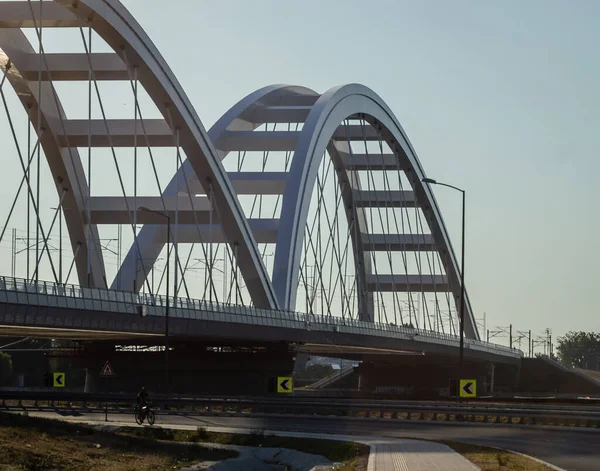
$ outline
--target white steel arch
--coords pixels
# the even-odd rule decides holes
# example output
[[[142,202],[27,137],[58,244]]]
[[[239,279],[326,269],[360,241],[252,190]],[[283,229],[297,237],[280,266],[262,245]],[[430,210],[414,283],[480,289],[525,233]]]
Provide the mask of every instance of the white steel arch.
[[[54,94],[52,80],[79,80],[89,77],[94,83],[98,80],[131,80],[132,74],[152,99],[164,118],[161,122],[140,123],[133,120],[102,120],[98,122],[65,122],[64,116],[58,116],[62,129],[44,128],[44,132],[51,131],[55,149],[43,147],[50,156],[52,149],[64,154],[66,148],[70,151],[80,143],[91,142],[91,146],[143,146],[155,143],[180,147],[190,159],[190,165],[202,186],[211,196],[211,206],[217,214],[228,244],[236,247],[237,264],[255,305],[266,308],[278,308],[278,303],[249,227],[215,149],[195,111],[172,72],[149,38],[123,5],[116,0],[58,0],[54,2],[0,2],[0,28],[8,28],[6,48],[10,50],[12,36],[21,39],[19,27],[40,27],[40,44],[42,28],[63,27],[91,28],[114,50],[114,54],[93,54],[86,49],[86,54],[70,54],[60,58],[48,57],[41,51],[38,58],[28,43],[15,48],[10,52],[26,54],[30,66],[37,63],[40,70],[30,70],[32,77],[41,76],[45,88]],[[83,285],[106,286],[101,252],[92,263],[94,276],[89,280],[81,278],[87,250],[80,250],[76,257],[80,281]],[[74,245],[86,242],[81,236],[86,230],[86,216],[81,200],[71,208],[78,216],[67,221]],[[58,177],[57,182],[66,182],[67,171],[49,160],[52,172]],[[73,185],[69,183],[67,197],[84,195],[86,190],[82,185],[70,192]],[[138,208],[130,208],[126,200],[125,219],[134,219]],[[155,134],[138,137],[140,124],[146,134],[145,123]],[[139,286],[134,275],[123,288],[134,289]],[[75,175],[84,173],[75,167]],[[10,55],[3,63],[10,64]],[[141,262],[142,273],[147,271]],[[60,114],[60,102],[56,114]]]
[[[361,85],[353,84],[333,88],[322,95],[312,108],[305,122],[296,147],[283,200],[274,262],[273,283],[281,304],[289,309],[294,306],[299,279],[303,232],[318,168],[322,158],[339,126],[345,119],[357,116],[367,121],[385,140],[393,151],[398,162],[410,179],[416,199],[423,208],[439,251],[447,255],[448,264],[446,268],[449,283],[457,300],[460,295],[459,268],[440,212],[432,191],[420,182],[425,174],[413,148],[399,123],[387,105],[371,90]],[[478,333],[470,303],[466,300],[467,320],[465,324],[466,335],[478,339]],[[364,265],[358,269],[363,275],[362,284],[368,275],[368,266]],[[365,320],[374,320],[371,312],[362,310],[361,315]],[[362,309],[369,309],[367,299],[360,304]],[[361,292],[368,292],[367,286],[363,286]]]

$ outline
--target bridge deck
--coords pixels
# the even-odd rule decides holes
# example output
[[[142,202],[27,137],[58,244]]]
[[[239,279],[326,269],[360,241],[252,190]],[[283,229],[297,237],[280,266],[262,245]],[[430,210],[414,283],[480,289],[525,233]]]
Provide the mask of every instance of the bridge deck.
[[[331,317],[324,317],[288,311],[276,311],[243,306],[211,303],[194,299],[170,298],[169,327],[172,336],[247,339],[270,341],[285,341],[309,344],[338,345],[439,353],[457,354],[459,338],[451,335],[407,327]],[[21,334],[42,337],[63,335],[72,338],[129,338],[141,335],[163,335],[166,301],[165,296],[155,296],[105,289],[89,288],[45,282],[36,283],[11,277],[0,277],[0,335],[11,335],[18,329]],[[518,360],[523,356],[521,351],[471,339],[465,339],[465,356],[490,356],[511,361]]]

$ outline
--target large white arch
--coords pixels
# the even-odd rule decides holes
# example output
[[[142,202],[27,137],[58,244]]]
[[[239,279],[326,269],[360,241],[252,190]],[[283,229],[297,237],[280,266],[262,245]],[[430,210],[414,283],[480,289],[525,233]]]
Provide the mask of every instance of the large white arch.
[[[139,80],[173,130],[179,130],[179,143],[185,152],[195,173],[205,188],[211,186],[214,198],[213,203],[219,214],[220,222],[230,244],[236,246],[237,262],[249,290],[257,307],[274,308],[279,307],[268,276],[260,258],[255,241],[239,205],[231,184],[220,162],[217,152],[207,134],[195,110],[173,73],[152,42],[140,26],[121,3],[115,0],[83,0],[76,4],[69,0],[59,0],[61,4],[72,11],[80,18],[91,18],[92,27],[112,48],[128,58],[129,65],[137,68]]]
[[[267,308],[278,308],[278,302],[251,231],[242,211],[230,181],[221,165],[218,154],[188,98],[165,61],[144,31],[121,3],[116,0],[57,0],[53,2],[30,2],[24,1],[0,3],[0,27],[19,32],[18,28],[37,26],[42,22],[44,28],[63,27],[90,27],[114,50],[114,54],[92,57],[87,54],[68,54],[68,60],[63,62],[63,73],[53,73],[54,80],[87,80],[92,65],[92,74],[97,74],[99,80],[130,80],[132,70],[164,118],[160,124],[164,139],[180,146],[190,159],[190,166],[203,188],[211,188],[212,203],[229,244],[236,247],[236,255],[240,271],[256,306]],[[85,241],[80,235],[85,232],[86,217],[81,204],[72,205],[79,217],[67,221],[74,246]],[[133,119],[124,123],[98,123],[99,139],[112,145],[111,129],[121,133],[129,127],[135,130]],[[36,61],[35,52],[29,44],[29,49],[23,53],[30,56],[29,65],[43,62],[41,71],[45,88],[54,93],[49,70],[61,65],[55,62],[48,66],[45,55],[42,61]],[[63,154],[68,146],[69,128],[56,129],[49,126],[56,149]],[[94,286],[105,286],[106,282],[100,253],[98,263],[94,262],[93,277],[89,283]],[[79,251],[85,257],[76,257],[78,271],[81,284],[88,284],[81,276],[89,250]],[[61,173],[64,181],[68,170],[59,167],[52,168],[53,174]],[[137,283],[134,275],[123,288],[135,289]],[[131,134],[123,136],[126,141],[135,143],[136,139]],[[82,195],[86,194],[84,186],[75,189]],[[127,207],[127,219],[136,208]],[[73,171],[78,175],[84,173],[77,168]],[[140,138],[136,145],[145,145]],[[7,41],[8,48],[14,45]],[[65,116],[60,116],[61,124]]]

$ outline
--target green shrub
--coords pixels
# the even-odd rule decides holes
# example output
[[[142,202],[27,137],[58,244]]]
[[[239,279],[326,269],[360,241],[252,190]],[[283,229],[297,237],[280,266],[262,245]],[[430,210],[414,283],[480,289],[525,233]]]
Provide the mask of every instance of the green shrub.
[[[206,439],[209,437],[209,433],[206,429],[206,428],[202,426],[198,426],[196,429],[196,435],[198,439]]]

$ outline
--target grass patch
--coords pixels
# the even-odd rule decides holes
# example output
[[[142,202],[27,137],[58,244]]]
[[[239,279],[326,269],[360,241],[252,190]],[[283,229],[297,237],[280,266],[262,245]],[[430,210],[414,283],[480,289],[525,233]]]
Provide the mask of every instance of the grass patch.
[[[553,469],[542,464],[527,457],[493,448],[456,442],[440,441],[444,444],[448,446],[485,471],[550,471]]]
[[[147,438],[130,436],[126,437],[118,437],[113,434],[74,424],[49,419],[33,418],[17,414],[0,413],[0,469],[4,471],[45,471],[56,470],[85,471],[106,470],[110,471],[125,470],[131,471],[148,470],[168,470],[201,461],[218,461],[237,456],[236,452],[172,443],[163,443]]]
[[[333,462],[340,462],[344,464],[340,471],[362,471],[366,470],[370,449],[367,445],[351,442],[307,438],[285,437],[270,435],[265,435],[263,431],[257,430],[249,434],[238,434],[211,432],[201,427],[196,430],[179,430],[156,428],[145,428],[123,427],[117,430],[116,435],[130,436],[139,438],[165,440],[179,442],[193,442],[227,444],[243,446],[259,447],[286,448],[308,453],[321,455]]]

